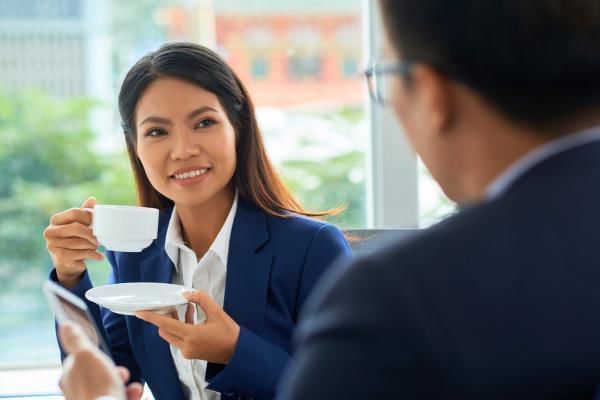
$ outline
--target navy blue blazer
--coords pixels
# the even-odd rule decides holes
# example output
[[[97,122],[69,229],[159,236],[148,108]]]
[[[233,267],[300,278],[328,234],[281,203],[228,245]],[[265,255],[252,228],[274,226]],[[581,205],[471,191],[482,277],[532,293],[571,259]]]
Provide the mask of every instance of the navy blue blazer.
[[[208,388],[220,392],[223,398],[273,398],[281,373],[289,362],[292,333],[305,300],[322,273],[340,256],[350,256],[350,250],[342,234],[335,226],[299,216],[285,218],[271,217],[240,197],[231,233],[224,300],[224,309],[240,326],[240,335],[234,355],[227,365],[208,364],[207,375]],[[172,359],[168,343],[158,336],[156,327],[135,317],[118,315],[87,302],[99,325],[104,327],[107,342],[116,363],[129,368],[133,380],[146,382],[157,399],[168,400],[185,399]],[[137,282],[159,282],[170,283],[174,267],[164,249],[165,236],[172,209],[160,212],[158,237],[150,247],[139,253],[106,252],[112,268],[108,283]],[[73,292],[82,298],[92,285],[87,272]]]
[[[595,142],[560,153],[538,164],[519,178],[503,196],[465,210],[416,236],[346,267],[332,268],[333,275],[324,277],[305,307],[306,315],[299,324],[295,369],[284,381],[281,398],[296,400],[346,399],[591,399],[600,378],[600,143]]]

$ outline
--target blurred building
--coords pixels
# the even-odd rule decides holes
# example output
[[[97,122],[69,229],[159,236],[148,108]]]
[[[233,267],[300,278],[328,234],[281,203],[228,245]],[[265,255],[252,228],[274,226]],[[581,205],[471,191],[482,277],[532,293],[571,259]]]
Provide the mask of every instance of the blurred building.
[[[0,0],[0,90],[14,92],[29,89],[35,89],[57,98],[69,98],[93,94],[101,99],[104,94],[109,95],[107,83],[109,78],[110,66],[110,53],[108,43],[102,40],[102,36],[99,31],[103,29],[106,18],[105,1],[87,0]]]
[[[300,105],[315,106],[333,104],[337,107],[361,105],[363,100],[363,83],[360,76],[362,61],[362,17],[360,0],[329,0],[325,1],[307,0],[280,0],[258,1],[236,0],[199,0],[193,9],[170,5],[165,11],[168,40],[178,40],[187,37],[216,48],[246,84],[256,104],[275,106]],[[214,30],[213,36],[206,30]]]

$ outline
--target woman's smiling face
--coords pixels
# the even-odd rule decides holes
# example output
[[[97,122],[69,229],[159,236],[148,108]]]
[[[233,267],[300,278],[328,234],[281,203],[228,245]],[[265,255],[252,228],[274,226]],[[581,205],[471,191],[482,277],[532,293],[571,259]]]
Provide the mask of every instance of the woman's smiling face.
[[[233,191],[232,180],[236,167],[236,133],[216,95],[190,82],[173,78],[159,78],[148,86],[138,102],[135,115],[136,137],[136,152],[153,187],[164,196],[172,200],[178,206],[196,206],[222,197],[227,198]]]

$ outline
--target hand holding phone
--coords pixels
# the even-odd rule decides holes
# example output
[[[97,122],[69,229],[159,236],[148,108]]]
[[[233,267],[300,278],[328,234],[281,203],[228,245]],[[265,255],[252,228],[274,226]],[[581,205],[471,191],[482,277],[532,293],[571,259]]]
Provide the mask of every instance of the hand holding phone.
[[[43,290],[49,304],[55,315],[56,321],[60,327],[66,321],[70,321],[76,324],[85,334],[92,343],[101,349],[108,355],[111,355],[103,339],[101,332],[95,322],[85,302],[70,292],[59,285],[51,281],[46,281],[43,285]]]

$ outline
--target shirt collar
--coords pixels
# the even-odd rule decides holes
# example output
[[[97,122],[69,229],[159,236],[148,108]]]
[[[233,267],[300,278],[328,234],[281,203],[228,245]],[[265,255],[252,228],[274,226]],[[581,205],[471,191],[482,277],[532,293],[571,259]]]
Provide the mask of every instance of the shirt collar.
[[[558,154],[582,145],[597,141],[600,141],[600,127],[595,127],[575,133],[566,135],[542,144],[526,154],[508,167],[489,184],[486,189],[486,199],[490,200],[498,197],[505,193],[520,177],[537,165],[550,158]]]
[[[178,269],[178,255],[179,249],[185,247],[185,244],[183,240],[181,229],[181,225],[180,220],[176,211],[176,207],[174,205],[169,221],[165,237],[165,243],[164,247],[167,254],[173,263],[175,270],[179,272]]]
[[[212,252],[218,256],[223,264],[227,265],[229,246],[233,224],[237,210],[238,202],[238,193],[236,191],[232,205],[222,227],[221,228],[207,252],[208,253]],[[184,241],[181,229],[181,222],[174,206],[167,228],[164,247],[167,254],[173,263],[176,271],[179,272],[178,267],[178,261],[179,249],[185,249],[189,248]]]

